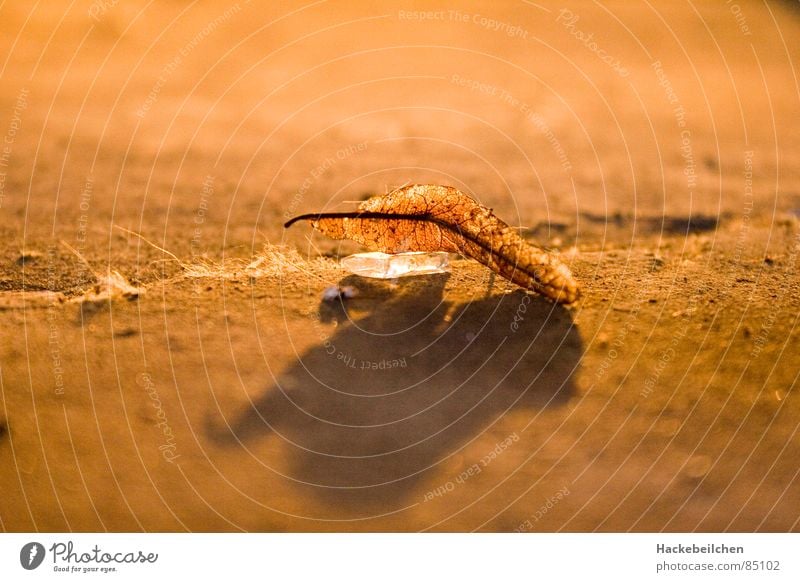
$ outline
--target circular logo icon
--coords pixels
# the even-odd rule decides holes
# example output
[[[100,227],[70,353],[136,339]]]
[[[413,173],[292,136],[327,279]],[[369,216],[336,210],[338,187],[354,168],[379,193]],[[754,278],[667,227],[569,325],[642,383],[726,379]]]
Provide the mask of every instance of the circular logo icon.
[[[43,545],[37,542],[30,542],[23,546],[20,552],[20,562],[23,568],[27,570],[32,570],[41,565],[45,557],[45,549]]]

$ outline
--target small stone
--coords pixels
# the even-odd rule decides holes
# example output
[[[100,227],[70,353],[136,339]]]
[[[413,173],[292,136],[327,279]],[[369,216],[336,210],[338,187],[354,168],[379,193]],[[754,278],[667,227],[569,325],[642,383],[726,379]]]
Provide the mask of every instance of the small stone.
[[[711,469],[713,464],[711,458],[705,455],[694,455],[689,459],[684,468],[684,474],[691,479],[699,479],[705,477]]]
[[[127,327],[114,332],[114,336],[120,338],[125,338],[134,336],[138,334],[138,332],[135,328]]]
[[[358,291],[355,287],[349,286],[341,286],[335,285],[326,288],[323,292],[323,301],[330,302],[338,300],[349,299],[358,295]]]
[[[16,262],[19,266],[30,264],[36,262],[40,257],[41,259],[42,254],[36,251],[23,251],[17,259]]]

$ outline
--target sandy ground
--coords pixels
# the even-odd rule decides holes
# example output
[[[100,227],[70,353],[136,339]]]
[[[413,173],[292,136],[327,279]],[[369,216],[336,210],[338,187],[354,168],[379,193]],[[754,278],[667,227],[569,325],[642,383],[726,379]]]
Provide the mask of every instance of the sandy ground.
[[[800,529],[798,263],[800,248],[800,98],[800,12],[796,2],[536,3],[280,3],[122,2],[4,3],[0,9],[0,528],[7,531],[406,531],[783,531]],[[450,274],[383,282],[349,276],[336,261],[359,247],[325,240],[302,225],[283,231],[284,219],[300,212],[352,209],[354,201],[407,182],[450,184],[478,198],[532,241],[560,250],[584,288],[583,299],[567,309],[523,292],[470,261],[453,258]],[[322,302],[323,290],[338,283],[355,286],[360,294],[343,304]],[[133,287],[104,294],[112,270]]]

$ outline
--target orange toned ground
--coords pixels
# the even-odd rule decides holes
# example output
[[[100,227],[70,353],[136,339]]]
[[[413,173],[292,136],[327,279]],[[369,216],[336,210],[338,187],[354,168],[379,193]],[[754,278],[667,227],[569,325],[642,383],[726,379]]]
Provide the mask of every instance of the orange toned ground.
[[[791,2],[535,3],[426,3],[97,2],[4,3],[0,11],[0,526],[4,530],[194,530],[783,531],[800,529],[798,261],[800,246],[799,10]],[[567,309],[524,294],[471,261],[453,260],[451,274],[384,283],[347,276],[335,260],[358,247],[325,240],[300,224],[285,233],[281,224],[294,213],[353,208],[352,202],[407,182],[449,184],[473,195],[533,241],[561,250],[585,289],[581,302]],[[321,302],[323,290],[343,280],[361,292],[343,306]],[[109,269],[140,290],[99,300]]]

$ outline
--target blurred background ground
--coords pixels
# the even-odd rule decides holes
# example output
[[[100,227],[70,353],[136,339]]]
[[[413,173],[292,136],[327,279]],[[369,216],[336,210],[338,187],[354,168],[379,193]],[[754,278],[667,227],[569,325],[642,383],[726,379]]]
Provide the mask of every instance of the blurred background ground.
[[[5,3],[0,8],[0,432],[0,527],[8,531],[341,530],[638,531],[784,531],[800,529],[797,254],[800,250],[800,87],[796,70],[800,17],[797,2],[345,3],[94,2]],[[533,241],[560,250],[584,287],[584,299],[569,310],[527,296],[468,261],[454,260],[450,276],[379,283],[347,277],[335,259],[358,248],[313,236],[304,226],[283,232],[285,218],[301,212],[351,209],[363,197],[409,182],[449,184],[471,194]],[[102,302],[85,295],[111,268],[142,292]],[[346,306],[321,302],[323,289],[342,280],[360,291]]]

